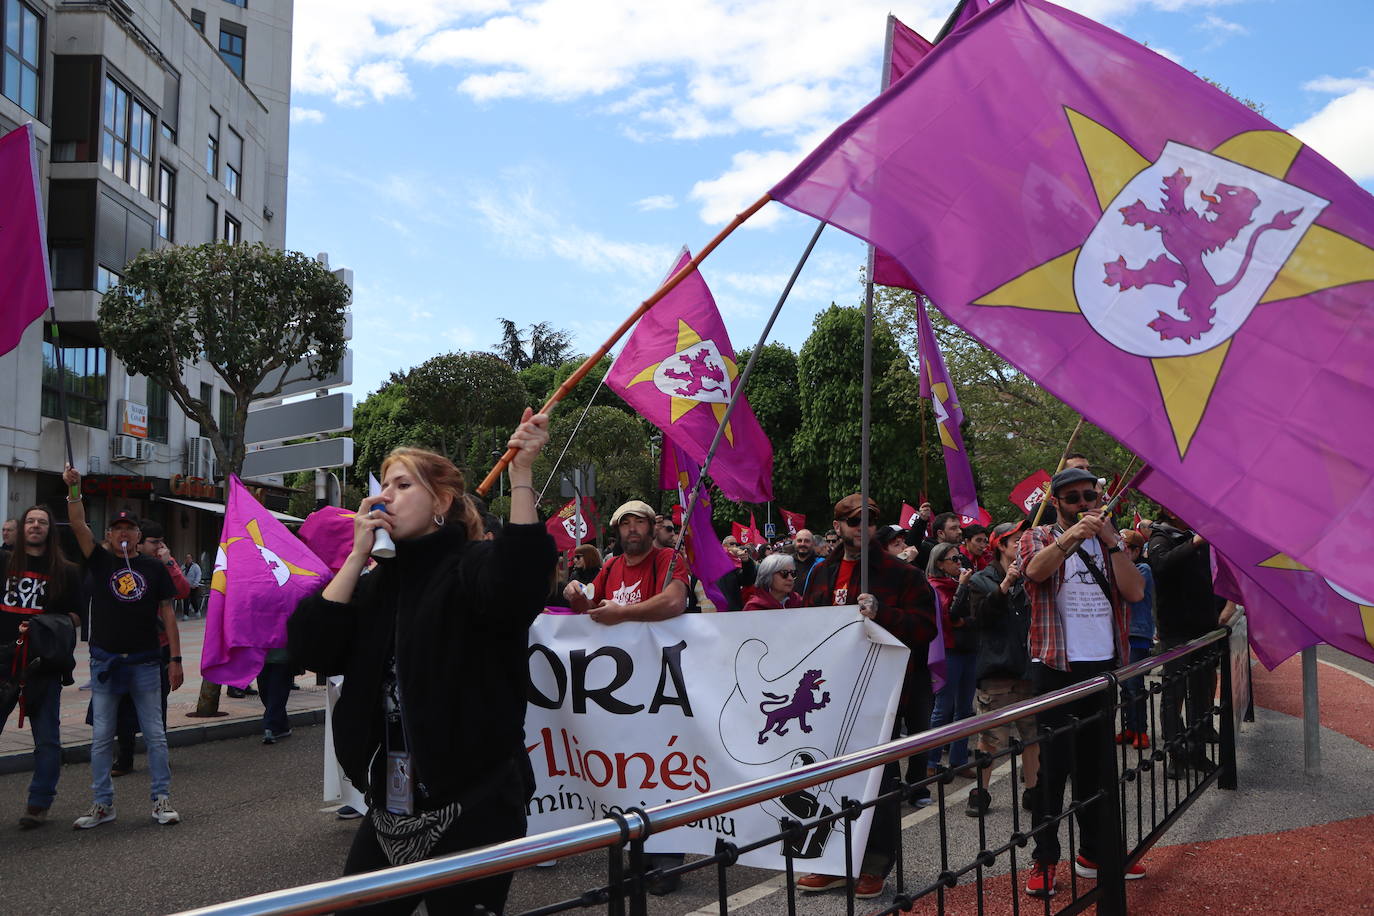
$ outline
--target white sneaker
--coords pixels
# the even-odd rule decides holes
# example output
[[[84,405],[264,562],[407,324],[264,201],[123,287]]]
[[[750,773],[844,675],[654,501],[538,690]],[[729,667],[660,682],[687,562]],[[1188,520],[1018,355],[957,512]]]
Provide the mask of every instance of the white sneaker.
[[[169,797],[165,795],[160,795],[154,800],[151,817],[162,825],[169,825],[179,823],[180,815],[171,805]]]
[[[76,819],[73,824],[74,829],[90,829],[115,820],[116,816],[115,810],[110,806],[94,803],[86,814]]]

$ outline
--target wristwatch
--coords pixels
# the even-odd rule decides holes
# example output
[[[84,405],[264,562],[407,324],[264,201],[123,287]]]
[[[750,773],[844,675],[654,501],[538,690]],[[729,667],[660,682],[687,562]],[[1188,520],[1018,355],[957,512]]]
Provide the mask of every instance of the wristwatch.
[[[1115,554],[1121,552],[1123,549],[1122,544],[1118,543],[1110,547],[1106,551],[1108,555]]]
[[[182,656],[172,656],[169,658],[169,662],[174,662],[179,664],[183,662]]]

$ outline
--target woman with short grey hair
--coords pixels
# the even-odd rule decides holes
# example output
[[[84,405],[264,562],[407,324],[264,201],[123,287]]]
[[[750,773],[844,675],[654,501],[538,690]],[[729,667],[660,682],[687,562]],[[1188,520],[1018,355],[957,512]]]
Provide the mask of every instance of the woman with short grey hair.
[[[745,611],[799,607],[803,601],[793,590],[796,580],[796,572],[794,558],[781,553],[774,553],[764,558],[758,565],[754,593],[743,607]]]

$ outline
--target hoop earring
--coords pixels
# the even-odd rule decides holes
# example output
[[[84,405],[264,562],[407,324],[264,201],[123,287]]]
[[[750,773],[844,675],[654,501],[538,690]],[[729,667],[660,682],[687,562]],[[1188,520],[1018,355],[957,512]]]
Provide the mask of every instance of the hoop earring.
[[[436,514],[433,518],[434,524],[438,527],[442,528],[446,523],[446,517]]]

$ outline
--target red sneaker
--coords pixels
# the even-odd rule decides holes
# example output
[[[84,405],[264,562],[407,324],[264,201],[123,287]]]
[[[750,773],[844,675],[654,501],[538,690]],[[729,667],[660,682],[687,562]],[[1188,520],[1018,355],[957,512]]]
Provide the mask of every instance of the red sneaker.
[[[846,881],[845,876],[833,876],[812,873],[804,875],[796,880],[795,885],[799,890],[809,893],[821,892],[845,887]]]
[[[1136,733],[1129,729],[1124,729],[1115,736],[1115,742],[1119,745],[1132,745],[1137,736]]]
[[[1133,747],[1137,749],[1148,749],[1151,745],[1149,734],[1142,731],[1134,736]]]
[[[1098,875],[1098,867],[1096,863],[1080,854],[1076,857],[1074,865],[1076,874],[1081,877],[1095,879]],[[1124,877],[1128,880],[1136,880],[1143,879],[1146,875],[1146,870],[1143,865],[1137,863],[1128,867]]]
[[[1026,893],[1031,896],[1041,898],[1047,898],[1056,895],[1056,881],[1057,863],[1047,863],[1033,862],[1029,877],[1026,885]]]
[[[884,891],[885,881],[884,876],[867,873],[861,873],[855,885],[855,898],[867,899],[879,896]]]

